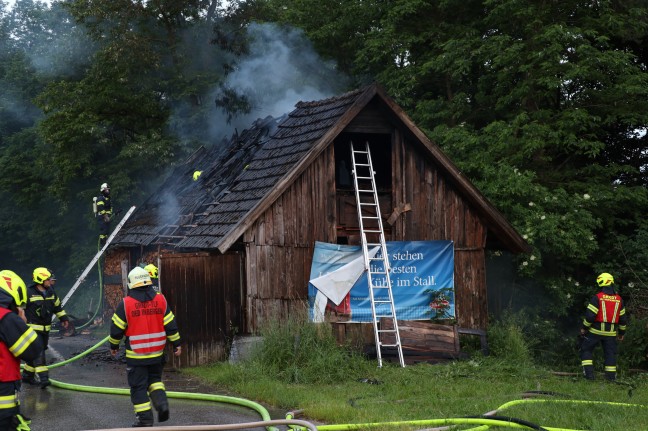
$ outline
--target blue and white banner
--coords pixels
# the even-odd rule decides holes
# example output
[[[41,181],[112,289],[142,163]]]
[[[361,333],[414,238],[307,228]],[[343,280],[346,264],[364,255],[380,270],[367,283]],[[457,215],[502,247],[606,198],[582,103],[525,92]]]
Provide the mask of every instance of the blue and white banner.
[[[390,277],[397,318],[401,320],[449,319],[455,318],[454,281],[454,249],[452,241],[388,241],[386,245],[389,263],[391,268]],[[337,321],[360,322],[372,322],[371,303],[367,275],[364,266],[364,258],[361,247],[316,242],[311,270],[308,292],[311,320],[318,322],[326,320],[326,313],[335,313]],[[377,315],[391,315],[388,304],[377,304]],[[373,275],[373,286],[386,285],[386,277],[382,275]],[[370,260],[373,272],[383,272],[382,260]],[[381,257],[380,247],[369,250],[370,257]],[[375,299],[388,299],[386,291]],[[374,288],[375,295],[383,290]]]

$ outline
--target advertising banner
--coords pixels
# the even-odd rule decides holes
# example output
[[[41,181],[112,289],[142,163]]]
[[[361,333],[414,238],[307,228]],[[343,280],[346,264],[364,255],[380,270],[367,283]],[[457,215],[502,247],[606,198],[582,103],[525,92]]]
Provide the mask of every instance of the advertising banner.
[[[398,320],[455,319],[454,283],[454,250],[452,241],[388,241],[386,245],[389,263],[391,268],[390,276],[396,313]],[[342,245],[316,242],[315,246],[308,291],[311,320],[317,322],[325,321],[330,313],[335,315],[335,321],[364,322],[372,322],[371,303],[367,275],[361,246]],[[389,305],[379,304],[376,310],[378,315],[390,315]],[[386,276],[373,276],[374,286],[386,285]],[[380,260],[370,260],[372,264],[372,271],[381,272],[383,268]],[[376,247],[369,250],[370,257],[381,257],[380,247]],[[373,289],[376,294],[380,293],[375,299],[386,299],[386,289]]]

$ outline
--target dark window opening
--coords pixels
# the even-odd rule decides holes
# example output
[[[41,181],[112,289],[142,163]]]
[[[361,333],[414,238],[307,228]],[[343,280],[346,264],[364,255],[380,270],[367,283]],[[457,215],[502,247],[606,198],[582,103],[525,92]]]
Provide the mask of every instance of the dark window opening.
[[[390,191],[392,183],[391,178],[392,174],[391,161],[391,136],[386,134],[364,134],[346,133],[339,136],[335,142],[335,154],[336,188],[339,190],[348,190],[353,191],[353,186],[351,148],[351,142],[356,149],[363,149],[368,141],[375,174],[376,186],[378,191]]]

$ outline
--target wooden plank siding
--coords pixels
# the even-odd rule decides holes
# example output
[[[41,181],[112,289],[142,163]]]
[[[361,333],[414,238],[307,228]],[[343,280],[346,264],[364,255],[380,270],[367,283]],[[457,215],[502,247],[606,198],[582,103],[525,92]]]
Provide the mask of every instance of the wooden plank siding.
[[[246,277],[249,281],[246,302],[248,311],[246,325],[251,332],[257,331],[261,322],[274,319],[278,316],[287,317],[294,311],[304,312],[305,304],[315,241],[336,242],[336,230],[335,167],[333,146],[329,146],[257,220],[243,235],[247,253],[246,266]]]
[[[182,367],[204,364],[225,358],[226,344],[237,334],[246,332],[245,323],[242,318],[242,294],[245,290],[242,277],[244,255],[239,252],[229,252],[223,255],[216,255],[204,252],[194,253],[162,254],[160,275],[164,293],[176,317],[183,342],[183,354],[178,358],[169,355],[173,366]]]
[[[393,176],[392,203],[394,208],[407,202],[411,204],[412,210],[402,214],[393,227],[391,239],[399,241],[430,240],[454,240],[455,262],[455,297],[457,321],[460,326],[471,328],[487,328],[487,307],[485,263],[486,228],[481,219],[429,159],[403,138],[399,132],[394,137],[392,164]]]

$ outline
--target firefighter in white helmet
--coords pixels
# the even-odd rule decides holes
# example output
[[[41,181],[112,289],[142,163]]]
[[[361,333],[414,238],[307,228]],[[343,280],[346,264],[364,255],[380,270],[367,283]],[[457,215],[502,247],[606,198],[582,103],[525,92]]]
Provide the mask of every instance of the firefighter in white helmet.
[[[152,286],[152,280],[146,269],[137,266],[128,275],[128,284],[129,294],[117,307],[112,319],[109,339],[110,349],[114,357],[117,353],[121,339],[125,336],[126,359],[131,398],[136,417],[133,427],[151,427],[154,422],[152,407],[157,411],[159,423],[169,419],[169,407],[162,375],[165,359],[164,350],[167,340],[172,344],[176,356],[181,355],[180,336],[174,314],[170,309],[164,295],[155,291]]]
[[[25,305],[27,295],[24,281],[14,272],[3,269],[0,273],[0,430],[29,430],[30,420],[20,414],[20,404],[17,393],[20,389],[21,376],[20,369],[20,360],[31,361],[38,357],[43,350],[43,345],[37,334],[26,324],[24,313],[21,307]]]

